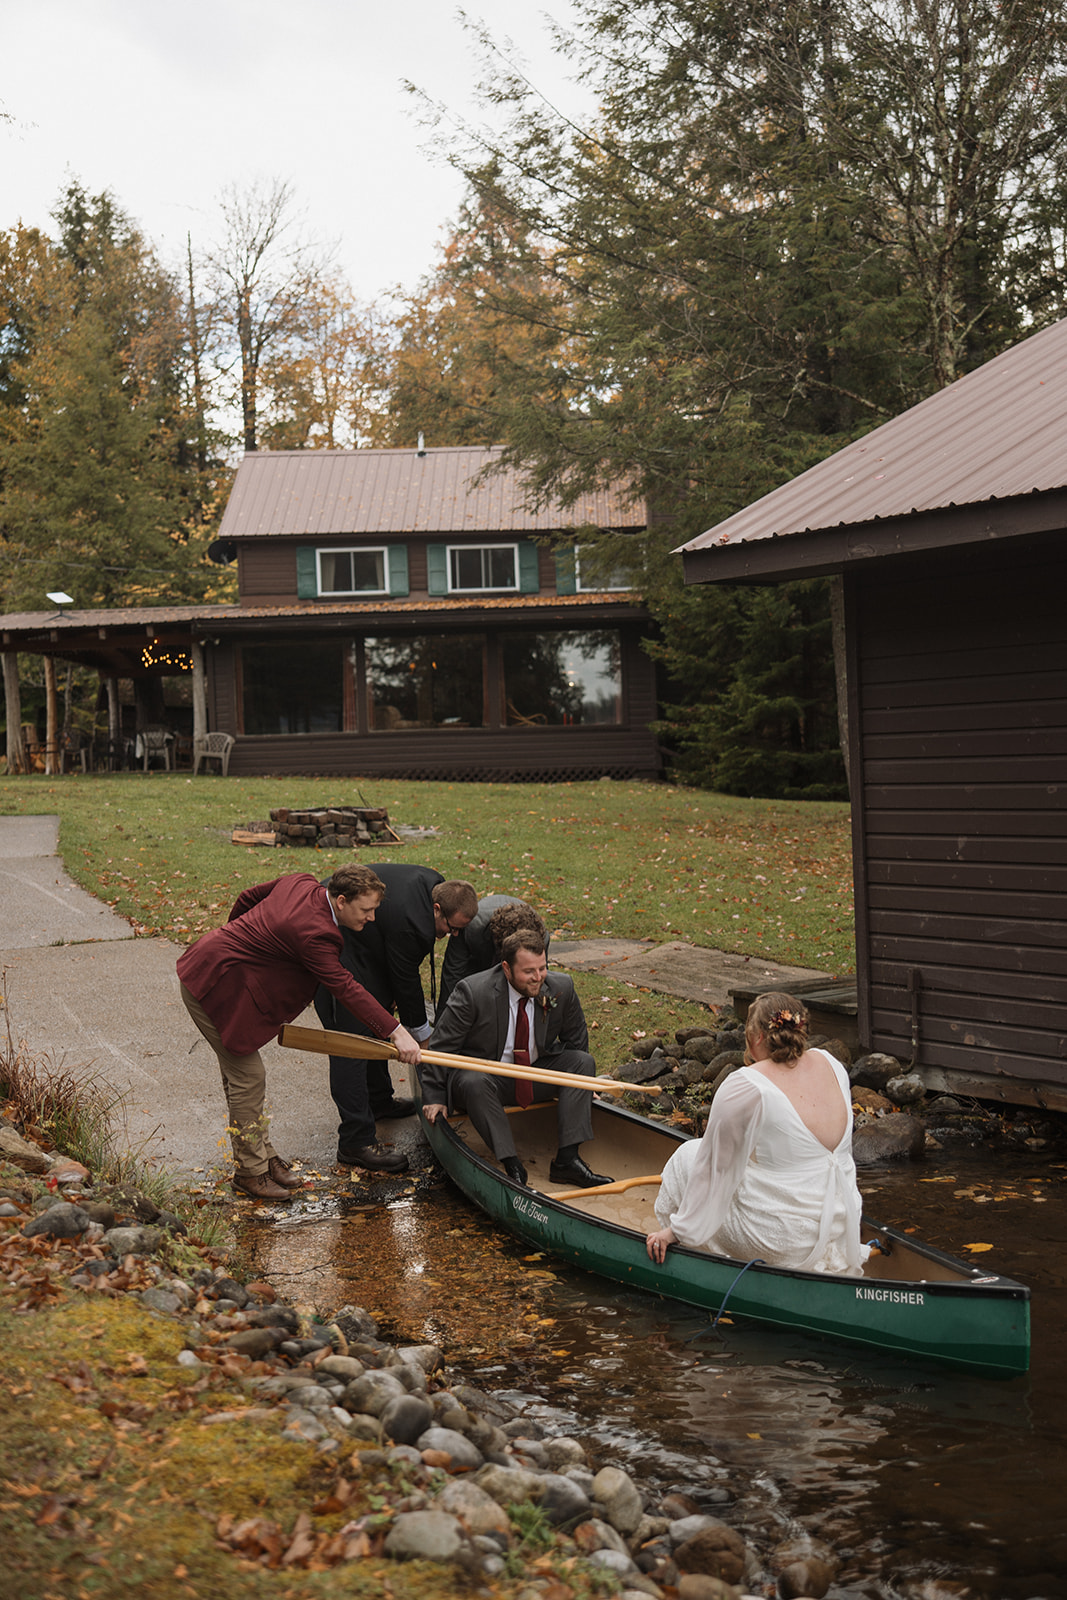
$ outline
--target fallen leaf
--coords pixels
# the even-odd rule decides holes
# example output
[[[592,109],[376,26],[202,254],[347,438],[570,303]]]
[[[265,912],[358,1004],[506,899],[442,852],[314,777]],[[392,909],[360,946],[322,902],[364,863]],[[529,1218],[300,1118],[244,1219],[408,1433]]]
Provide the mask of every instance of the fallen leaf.
[[[967,1244],[963,1247],[974,1253],[979,1253],[988,1251],[994,1248],[993,1244],[980,1242]]]

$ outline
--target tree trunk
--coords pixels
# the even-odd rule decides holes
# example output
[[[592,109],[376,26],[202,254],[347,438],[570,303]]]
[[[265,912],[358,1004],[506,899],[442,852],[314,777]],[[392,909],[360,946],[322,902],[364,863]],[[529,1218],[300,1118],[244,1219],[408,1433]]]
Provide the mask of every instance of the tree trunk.
[[[120,708],[119,704],[117,679],[109,676],[106,681],[108,704],[108,724],[109,770],[121,769],[122,764]]]
[[[26,760],[21,731],[21,704],[17,652],[3,652],[3,672],[5,693],[7,770],[9,775],[21,774],[26,772]]]
[[[830,579],[831,621],[833,650],[836,686],[838,725],[841,748],[850,798],[852,792],[850,766],[847,666],[843,577],[839,574]]]
[[[58,739],[58,710],[55,661],[53,656],[45,655],[43,659],[44,665],[44,680],[46,707],[45,770],[46,775],[57,775],[61,765]]]
[[[193,708],[193,732],[194,742],[207,734],[207,721],[206,690],[203,647],[195,639],[191,644],[190,652],[193,671],[192,696]]]

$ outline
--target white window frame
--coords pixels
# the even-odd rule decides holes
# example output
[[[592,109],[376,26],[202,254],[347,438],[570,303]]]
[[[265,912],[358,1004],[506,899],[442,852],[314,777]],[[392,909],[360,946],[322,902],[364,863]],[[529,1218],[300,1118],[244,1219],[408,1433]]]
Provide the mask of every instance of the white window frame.
[[[354,596],[387,596],[389,592],[389,577],[388,546],[340,546],[316,549],[316,573],[317,591],[320,596],[332,598],[349,595]],[[336,554],[355,555],[379,555],[381,559],[383,585],[378,588],[342,589],[326,589],[323,584],[322,557]]]
[[[446,570],[448,593],[495,593],[516,594],[520,592],[519,552],[518,543],[499,543],[471,545],[446,545]],[[474,587],[467,585],[457,585],[453,583],[453,553],[466,554],[492,552],[510,550],[512,557],[512,582],[507,585],[481,585]]]
[[[576,592],[582,593],[599,592],[627,592],[632,591],[634,586],[630,580],[621,583],[613,582],[605,585],[603,581],[597,580],[592,581],[587,585],[583,585],[581,575],[581,545],[576,543],[574,552],[575,568],[575,584]]]

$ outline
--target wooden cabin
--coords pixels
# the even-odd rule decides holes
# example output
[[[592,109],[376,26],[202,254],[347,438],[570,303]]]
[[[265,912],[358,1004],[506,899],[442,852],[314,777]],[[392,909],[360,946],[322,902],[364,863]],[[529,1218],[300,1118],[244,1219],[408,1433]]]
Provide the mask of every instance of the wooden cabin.
[[[685,545],[686,581],[762,583],[824,575],[841,576],[845,609],[860,1039],[917,1066],[928,1085],[1013,1103],[1067,1108],[1067,454],[1067,320],[1036,334]]]
[[[216,543],[218,554],[238,563],[239,605],[232,607],[157,608],[108,614],[77,612],[0,618],[4,648],[68,655],[121,677],[151,671],[143,640],[151,638],[153,656],[203,671],[203,724],[234,736],[230,773],[358,774],[414,778],[539,780],[656,777],[662,762],[651,724],[657,714],[654,667],[641,646],[651,622],[642,602],[616,575],[595,569],[590,530],[640,532],[645,510],[619,489],[582,496],[575,505],[532,507],[527,487],[514,471],[498,472],[499,450],[451,449],[258,452],[242,460]]]

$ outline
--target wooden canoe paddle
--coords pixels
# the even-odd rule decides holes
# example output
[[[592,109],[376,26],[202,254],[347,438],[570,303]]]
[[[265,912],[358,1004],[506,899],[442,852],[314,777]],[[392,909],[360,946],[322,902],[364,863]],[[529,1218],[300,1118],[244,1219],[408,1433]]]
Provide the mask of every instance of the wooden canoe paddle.
[[[548,1196],[552,1200],[565,1202],[580,1198],[595,1198],[600,1196],[620,1193],[637,1186],[660,1185],[662,1181],[662,1174],[655,1174],[613,1181],[609,1183],[556,1193]]]
[[[469,1070],[505,1077],[525,1079],[558,1087],[584,1089],[592,1092],[627,1093],[632,1091],[659,1094],[662,1090],[650,1085],[630,1084],[600,1077],[554,1071],[533,1066],[518,1066],[455,1054],[422,1049],[422,1060],[456,1070]],[[277,1040],[284,1047],[357,1059],[398,1059],[397,1049],[390,1041],[334,1030],[307,1028],[287,1023],[280,1032]]]

